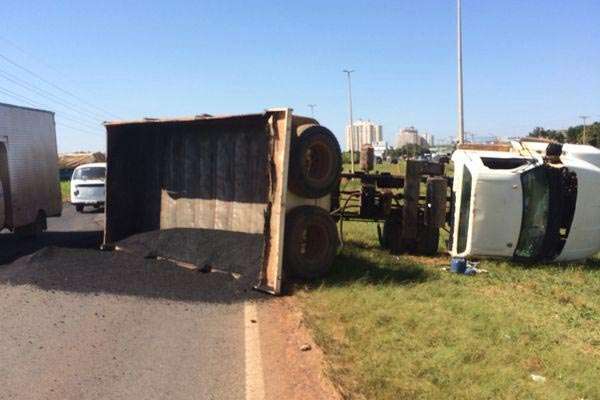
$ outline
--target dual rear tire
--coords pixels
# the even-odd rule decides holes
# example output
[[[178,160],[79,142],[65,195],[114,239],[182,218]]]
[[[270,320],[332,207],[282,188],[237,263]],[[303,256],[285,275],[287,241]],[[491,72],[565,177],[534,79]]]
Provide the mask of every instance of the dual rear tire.
[[[339,245],[336,223],[326,210],[320,207],[304,205],[295,208],[288,212],[286,220],[284,251],[284,263],[286,275],[304,280],[317,279],[327,274],[331,268]],[[342,167],[341,153],[339,144],[333,133],[326,128],[316,124],[306,124],[298,127],[291,143],[288,184],[288,189],[297,196],[307,199],[318,199],[331,194],[338,189]]]
[[[284,263],[287,273],[292,277],[307,280],[320,278],[328,273],[333,263],[339,243],[335,220],[323,209],[315,206],[300,206],[290,211],[286,218],[284,254]]]
[[[339,144],[333,133],[323,126],[310,124],[301,126],[297,129],[297,134],[293,137],[291,145],[288,186],[290,191],[301,197],[313,199],[324,197],[338,188],[342,165],[341,152]]]

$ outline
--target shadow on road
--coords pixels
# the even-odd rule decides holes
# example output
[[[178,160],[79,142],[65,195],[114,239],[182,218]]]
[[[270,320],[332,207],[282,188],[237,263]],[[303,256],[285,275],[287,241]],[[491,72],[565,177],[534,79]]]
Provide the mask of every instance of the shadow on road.
[[[98,250],[102,240],[102,232],[93,230],[101,226],[101,221],[88,214],[102,214],[96,210],[77,214],[73,206],[65,205],[62,218],[52,219],[51,230],[33,238],[20,238],[10,233],[0,234],[0,284],[31,285],[42,289],[87,294],[108,293],[170,300],[226,303],[261,297],[252,288],[258,279],[258,270],[262,262],[264,240],[262,236],[215,230],[181,229],[148,232],[130,237],[118,243],[122,251],[104,252]],[[174,259],[192,264],[192,268],[186,268],[164,259]],[[203,273],[199,269],[206,271],[206,265],[211,272]]]
[[[23,285],[33,285],[45,290],[55,290],[89,294],[108,293],[170,300],[227,303],[259,297],[258,293],[252,290],[258,279],[258,270],[262,262],[263,236],[215,230],[187,229],[159,230],[132,236],[118,243],[120,251],[106,252],[98,250],[102,239],[101,232],[94,231],[46,232],[34,238],[24,239],[11,234],[0,234],[0,264],[13,264],[0,266],[0,284]],[[166,260],[172,259],[189,263],[187,267]]]
[[[49,246],[56,246],[74,248],[90,248],[99,247],[102,239],[102,233],[99,231],[80,231],[78,232],[46,232],[34,237],[20,237],[11,233],[5,233],[0,235],[0,270],[2,269],[2,265],[10,263],[19,258],[30,254]]]
[[[61,291],[92,295],[103,293],[178,301],[216,303],[232,303],[265,297],[261,294],[251,289],[257,278],[257,271],[245,271],[240,275],[220,271],[206,272],[182,267],[165,260],[147,259],[142,256],[121,251],[105,252],[97,250],[48,247],[28,257],[23,257],[6,268],[0,270],[0,285],[32,285],[48,291]]]

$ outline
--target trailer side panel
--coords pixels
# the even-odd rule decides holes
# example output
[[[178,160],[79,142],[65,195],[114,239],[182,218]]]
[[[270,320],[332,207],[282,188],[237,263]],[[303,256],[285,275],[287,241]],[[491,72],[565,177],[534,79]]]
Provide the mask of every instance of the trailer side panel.
[[[7,199],[6,225],[12,229],[30,224],[36,220],[38,213],[43,212],[47,217],[58,216],[62,211],[62,204],[58,176],[58,161],[54,114],[47,111],[38,110],[4,104],[0,104],[0,143],[6,148],[7,164],[1,168],[9,170],[3,172],[4,180],[8,178],[8,182],[3,182]]]

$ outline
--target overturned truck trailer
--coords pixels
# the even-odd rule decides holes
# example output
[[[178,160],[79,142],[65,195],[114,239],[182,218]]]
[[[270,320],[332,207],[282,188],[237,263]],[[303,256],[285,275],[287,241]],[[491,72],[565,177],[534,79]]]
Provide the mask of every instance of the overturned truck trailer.
[[[259,114],[221,117],[203,116],[175,119],[147,119],[136,121],[106,123],[107,137],[106,219],[104,246],[109,248],[130,237],[143,237],[151,253],[156,256],[232,272],[249,278],[256,288],[275,294],[280,293],[284,274],[310,278],[325,273],[333,261],[338,245],[336,226],[329,212],[338,206],[331,194],[339,183],[341,168],[340,148],[335,136],[313,119],[292,115],[292,109],[271,109]]]

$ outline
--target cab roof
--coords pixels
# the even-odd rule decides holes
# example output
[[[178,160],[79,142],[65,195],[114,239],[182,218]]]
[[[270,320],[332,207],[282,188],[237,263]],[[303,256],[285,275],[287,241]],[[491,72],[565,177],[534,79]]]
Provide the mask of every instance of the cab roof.
[[[107,165],[106,162],[101,162],[99,163],[94,163],[84,164],[77,167],[74,169],[90,168],[97,167],[101,167],[106,168]]]

